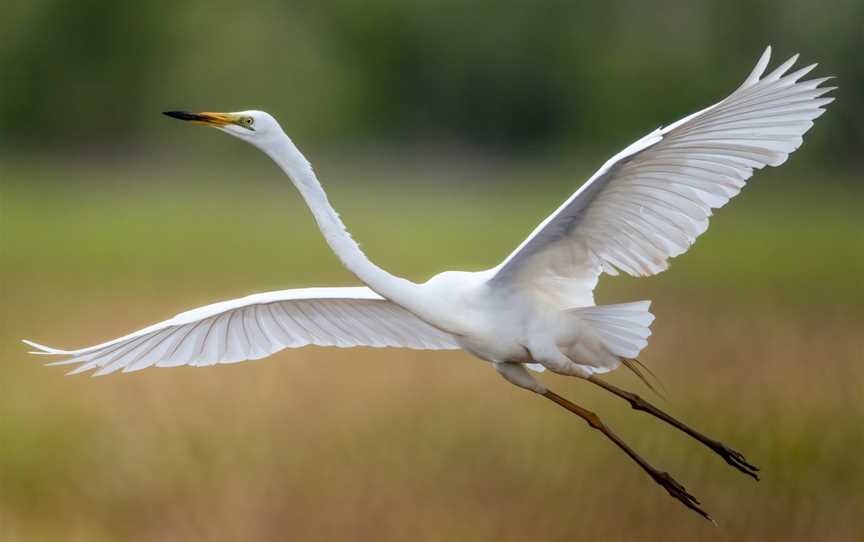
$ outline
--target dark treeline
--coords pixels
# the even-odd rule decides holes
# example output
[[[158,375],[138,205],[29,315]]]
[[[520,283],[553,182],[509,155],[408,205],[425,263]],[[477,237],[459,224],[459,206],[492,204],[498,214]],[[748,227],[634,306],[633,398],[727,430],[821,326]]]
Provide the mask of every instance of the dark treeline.
[[[853,0],[822,2],[778,0],[695,2],[683,0],[602,2],[402,0],[240,3],[217,0],[122,2],[94,0],[37,0],[6,5],[0,25],[0,140],[5,148],[55,148],[116,142],[133,144],[154,134],[160,110],[170,107],[232,110],[254,106],[275,112],[291,130],[308,138],[362,139],[397,142],[406,138],[439,139],[482,147],[562,148],[571,144],[617,144],[723,96],[742,80],[766,44],[774,45],[776,63],[799,51],[804,62],[820,61],[818,73],[838,75],[839,100],[813,138],[810,160],[852,165],[862,149],[864,66],[859,54],[864,41],[864,2]]]

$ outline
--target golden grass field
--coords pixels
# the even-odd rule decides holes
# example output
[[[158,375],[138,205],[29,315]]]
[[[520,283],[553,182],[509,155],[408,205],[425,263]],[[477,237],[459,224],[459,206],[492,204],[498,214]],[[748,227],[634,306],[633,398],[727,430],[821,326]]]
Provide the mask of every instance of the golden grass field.
[[[109,171],[92,184],[57,183],[57,172],[16,170],[2,188],[2,320],[0,324],[0,541],[377,540],[701,540],[864,540],[864,308],[860,281],[864,267],[860,193],[839,182],[816,191],[813,184],[789,184],[779,172],[764,176],[718,216],[699,244],[657,279],[604,281],[598,302],[654,298],[654,335],[642,358],[664,381],[668,399],[658,403],[702,431],[736,448],[762,468],[762,481],[756,484],[683,435],[586,383],[543,375],[550,388],[593,410],[651,462],[675,475],[719,522],[716,528],[674,502],[619,451],[574,416],[501,380],[489,367],[466,354],[365,349],[351,350],[311,348],[285,351],[262,361],[205,369],[159,369],[98,379],[62,376],[63,369],[42,367],[17,340],[25,337],[60,347],[79,347],[108,339],[192,307],[254,291],[353,282],[327,251],[297,197],[268,169],[239,186],[197,174],[168,180],[145,167],[131,180]],[[447,267],[493,265],[575,186],[555,170],[533,183],[488,191],[493,175],[476,186],[423,178],[408,186],[363,181],[332,185],[333,201],[366,249],[383,265],[417,280]],[[632,376],[618,371],[609,380],[651,397]]]

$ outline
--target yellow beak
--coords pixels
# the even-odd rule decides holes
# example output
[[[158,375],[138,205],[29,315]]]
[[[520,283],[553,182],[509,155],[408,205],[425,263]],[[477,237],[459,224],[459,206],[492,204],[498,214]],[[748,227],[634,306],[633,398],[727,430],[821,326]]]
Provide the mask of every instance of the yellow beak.
[[[238,120],[236,115],[226,113],[208,112],[203,112],[195,113],[183,111],[167,111],[162,113],[170,117],[199,124],[217,127],[221,127],[230,124],[235,124]]]

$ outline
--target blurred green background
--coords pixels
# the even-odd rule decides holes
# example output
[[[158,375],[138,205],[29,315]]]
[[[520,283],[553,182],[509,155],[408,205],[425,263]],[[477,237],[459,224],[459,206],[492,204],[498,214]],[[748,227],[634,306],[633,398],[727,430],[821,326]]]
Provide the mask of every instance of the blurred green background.
[[[690,540],[861,540],[864,535],[864,288],[863,188],[864,6],[860,1],[652,2],[327,2],[128,2],[36,0],[5,5],[0,30],[0,540]],[[650,461],[676,475],[720,522],[718,530],[672,501],[619,451],[559,408],[504,383],[489,367],[465,354],[363,349],[291,349],[259,362],[206,369],[176,368],[96,379],[67,377],[27,356],[21,337],[67,348],[98,343],[195,306],[276,288],[356,283],[329,251],[291,185],[260,152],[216,132],[183,125],[158,115],[164,109],[270,110],[309,157],[349,227],[375,261],[396,273],[420,281],[445,268],[481,269],[497,263],[604,161],[638,136],[721,98],[739,84],[769,42],[775,49],[774,65],[796,52],[821,64],[815,74],[838,76],[837,100],[808,135],[804,146],[781,169],[759,172],[740,198],[717,214],[700,242],[661,276],[642,280],[604,277],[597,298],[601,303],[654,298],[654,335],[642,358],[666,384],[667,410],[738,449],[763,468],[763,481],[755,484],[685,437],[582,383],[544,375],[551,388],[596,411]],[[609,378],[623,387],[643,391],[632,376],[616,373]]]

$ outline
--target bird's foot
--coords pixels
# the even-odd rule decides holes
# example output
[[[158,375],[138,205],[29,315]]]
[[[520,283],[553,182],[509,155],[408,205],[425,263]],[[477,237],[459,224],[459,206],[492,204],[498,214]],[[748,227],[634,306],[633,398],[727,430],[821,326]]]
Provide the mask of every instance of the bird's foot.
[[[759,468],[749,463],[741,453],[734,450],[717,441],[710,438],[691,428],[670,415],[651,404],[638,395],[621,389],[595,376],[590,376],[589,381],[626,400],[634,410],[646,412],[660,419],[702,443],[720,456],[731,466],[758,481],[758,474]]]
[[[701,508],[701,503],[691,494],[667,472],[654,471],[650,473],[653,479],[665,489],[674,498],[707,520],[710,521],[716,525],[716,523],[705,510]]]
[[[759,477],[757,473],[760,469],[756,466],[749,463],[741,453],[734,450],[717,441],[714,441],[710,443],[706,443],[713,451],[719,455],[731,466],[753,478],[758,481]]]

